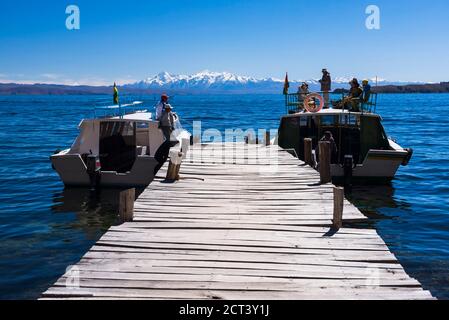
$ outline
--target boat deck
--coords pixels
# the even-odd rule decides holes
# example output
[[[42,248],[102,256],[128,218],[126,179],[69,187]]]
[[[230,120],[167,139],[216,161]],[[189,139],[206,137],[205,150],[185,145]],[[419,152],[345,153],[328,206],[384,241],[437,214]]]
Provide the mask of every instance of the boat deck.
[[[421,287],[420,283],[409,276],[375,230],[367,227],[354,227],[367,219],[356,207],[346,201],[344,208],[344,227],[337,232],[332,230],[333,200],[332,184],[320,185],[318,173],[278,147],[227,143],[222,144],[197,145],[191,148],[188,158],[182,164],[180,181],[171,184],[158,177],[141,195],[135,204],[135,221],[110,228],[76,266],[79,273],[79,288],[65,285],[72,282],[67,273],[43,294],[44,299],[286,299],[432,299],[432,295]]]

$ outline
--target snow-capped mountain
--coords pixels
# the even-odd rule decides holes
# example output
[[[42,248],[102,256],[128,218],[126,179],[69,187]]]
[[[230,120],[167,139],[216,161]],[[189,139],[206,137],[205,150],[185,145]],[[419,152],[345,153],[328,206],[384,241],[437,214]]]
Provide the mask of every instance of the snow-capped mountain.
[[[227,72],[212,72],[207,70],[191,75],[177,75],[166,72],[162,72],[152,77],[150,77],[142,81],[126,85],[124,87],[135,89],[151,90],[157,92],[161,91],[174,92],[197,93],[281,93],[283,89],[284,80],[275,78],[257,78],[237,75]],[[290,91],[295,93],[302,82],[307,82],[312,91],[319,91],[320,87],[318,78],[308,80],[290,80]],[[333,80],[333,89],[349,87],[349,82],[353,77],[343,78],[345,77],[338,77]],[[404,82],[389,82],[383,79],[379,79],[377,84],[382,85],[395,84],[393,85],[408,84]],[[373,84],[375,79],[370,79]]]

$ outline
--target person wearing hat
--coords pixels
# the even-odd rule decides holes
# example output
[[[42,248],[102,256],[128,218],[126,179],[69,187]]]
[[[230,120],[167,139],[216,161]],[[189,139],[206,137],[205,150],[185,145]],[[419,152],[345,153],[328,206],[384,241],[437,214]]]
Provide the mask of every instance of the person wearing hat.
[[[164,112],[166,104],[167,106],[168,104],[168,100],[169,98],[167,94],[162,94],[161,99],[157,106],[156,107],[156,120],[159,121],[160,121],[163,112]]]
[[[360,111],[359,108],[361,100],[363,93],[363,91],[357,79],[358,78],[353,78],[349,83],[351,87],[349,91],[349,95],[344,100],[344,104],[345,108],[347,108],[353,111],[358,112]]]
[[[309,85],[305,82],[304,81],[298,89],[298,92],[300,100],[303,101],[310,92],[309,91]]]
[[[321,84],[321,92],[323,92],[324,102],[325,100],[325,106],[324,106],[327,110],[329,107],[329,93],[331,90],[331,78],[330,73],[326,70],[328,69],[323,69],[322,71],[323,75],[321,80],[319,81]]]
[[[172,108],[170,104],[165,104],[162,113],[160,117],[160,128],[162,131],[167,142],[168,141],[169,143],[171,134],[174,130],[174,116],[172,110]]]

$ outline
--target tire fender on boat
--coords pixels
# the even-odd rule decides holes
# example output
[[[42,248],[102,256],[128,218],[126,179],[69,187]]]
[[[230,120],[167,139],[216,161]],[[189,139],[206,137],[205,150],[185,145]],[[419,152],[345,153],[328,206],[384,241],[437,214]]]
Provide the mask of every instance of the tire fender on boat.
[[[307,111],[311,113],[316,113],[322,110],[324,106],[324,99],[320,94],[316,93],[308,94],[304,101],[304,106]],[[317,106],[313,107],[309,105],[310,100],[315,98],[319,100],[319,106]]]

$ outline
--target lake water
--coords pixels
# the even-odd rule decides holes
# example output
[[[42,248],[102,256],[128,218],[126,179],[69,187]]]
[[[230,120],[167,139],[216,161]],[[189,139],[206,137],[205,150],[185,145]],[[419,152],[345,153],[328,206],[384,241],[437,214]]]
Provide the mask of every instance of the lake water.
[[[116,220],[118,190],[104,190],[97,194],[81,189],[65,189],[50,164],[49,157],[56,149],[69,147],[77,135],[77,126],[81,119],[93,116],[93,105],[110,101],[106,96],[26,96],[0,97],[0,299],[34,299],[64,273],[67,266],[76,263],[84,254]],[[391,186],[354,187],[352,201],[371,218],[370,223],[380,234],[411,276],[416,278],[437,297],[449,299],[449,115],[449,95],[424,95],[381,95],[377,111],[383,116],[385,129],[401,146],[414,148],[414,156],[408,167],[402,167]],[[227,128],[268,128],[277,129],[280,117],[285,112],[282,95],[240,95],[236,96],[176,96],[172,102],[185,127],[190,130],[194,120],[201,120],[203,129],[213,128],[223,131]],[[144,99],[152,105],[154,97],[129,97],[129,99]]]

